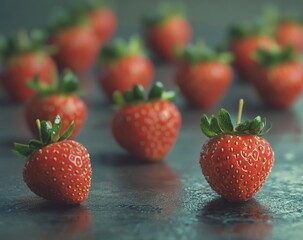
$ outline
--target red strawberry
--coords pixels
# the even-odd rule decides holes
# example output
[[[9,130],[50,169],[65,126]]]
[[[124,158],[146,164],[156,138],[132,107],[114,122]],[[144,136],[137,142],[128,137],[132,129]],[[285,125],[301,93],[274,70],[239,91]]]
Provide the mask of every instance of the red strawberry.
[[[57,55],[56,53],[55,58],[58,64],[62,69],[69,68],[78,74],[84,73],[88,71],[92,66],[95,60],[99,50],[100,44],[89,21],[85,18],[74,18],[71,13],[69,17],[68,14],[63,20],[59,19],[54,25],[50,27],[50,42],[56,46],[57,46],[58,50]]]
[[[23,172],[23,177],[26,184],[34,193],[43,198],[50,201],[62,204],[79,204],[87,199],[90,188],[92,171],[88,152],[82,144],[71,140],[67,140],[73,129],[74,124],[73,122],[64,134],[60,138],[59,131],[60,133],[61,119],[58,115],[54,121],[53,125],[48,121],[41,121],[37,120],[40,136],[40,140],[31,140],[28,145],[15,143],[15,152],[23,156],[28,157]]]
[[[15,101],[25,101],[35,95],[35,92],[28,88],[27,83],[35,76],[39,76],[39,78],[44,85],[50,84],[54,73],[55,73],[56,69],[55,65],[52,59],[49,55],[47,47],[43,45],[43,38],[39,31],[34,31],[28,36],[26,32],[21,32],[9,39],[3,41],[2,52],[3,61],[4,65],[1,78],[2,83],[9,97]]]
[[[157,161],[165,157],[175,143],[179,130],[181,122],[181,116],[177,108],[169,101],[175,98],[175,93],[171,92],[164,92],[162,83],[157,82],[152,88],[147,99],[145,99],[142,86],[138,85],[135,85],[132,91],[129,90],[124,93],[124,99],[119,92],[115,93],[114,98],[117,104],[121,105],[121,109],[114,115],[112,122],[112,132],[115,139],[121,147],[125,148],[129,153],[138,157],[143,160],[150,161]]]
[[[177,54],[181,60],[177,67],[176,76],[176,82],[185,98],[191,103],[202,108],[208,108],[217,104],[225,93],[232,80],[232,70],[228,63],[231,61],[231,55],[227,53],[218,53],[207,48],[199,49],[199,46],[189,45],[184,51],[182,50]]]
[[[109,41],[113,35],[116,29],[117,25],[117,21],[115,13],[109,8],[97,8],[90,12],[89,17],[93,25],[94,31],[98,38],[101,43],[105,43]]]
[[[73,121],[75,122],[75,129],[69,138],[74,138],[80,130],[86,118],[87,111],[85,103],[75,94],[78,88],[78,82],[76,78],[72,73],[67,71],[64,74],[58,84],[53,86],[49,88],[41,87],[38,83],[36,78],[30,85],[40,94],[26,104],[26,120],[29,127],[34,134],[34,135],[38,136],[38,132],[35,123],[37,119],[46,120],[54,119],[56,115],[60,115],[64,120],[62,123],[60,134],[62,135],[64,131],[68,128],[70,122]]]
[[[99,77],[101,86],[104,91],[110,100],[115,90],[122,92],[132,88],[134,84],[141,84],[145,88],[149,87],[153,77],[154,71],[154,67],[151,61],[145,56],[143,47],[140,38],[133,38],[127,43],[120,39],[117,39],[112,45],[104,47],[101,53],[101,57],[102,63]]]
[[[203,146],[200,155],[200,164],[205,178],[213,190],[223,197],[232,202],[239,202],[246,201],[254,196],[260,190],[269,174],[273,165],[274,159],[274,154],[270,145],[261,135],[266,124],[266,119],[259,116],[251,120],[240,123],[243,101],[243,99],[240,103],[238,119],[236,127],[234,128],[229,115],[225,109],[221,109],[217,118],[213,116],[209,119],[204,114],[201,119],[201,128],[203,133],[210,138]]]
[[[252,81],[263,101],[269,105],[278,108],[290,108],[301,95],[303,88],[303,69],[302,65],[299,61],[299,59],[293,51],[291,47],[287,47],[283,49],[275,48],[269,51],[268,50],[260,49],[255,53],[255,58],[259,65],[255,68]]]
[[[187,45],[190,41],[192,36],[192,30],[191,26],[180,9],[174,9],[170,8],[159,12],[154,16],[147,17],[145,22],[146,34],[147,41],[150,47],[159,58],[165,61],[171,61],[175,59],[174,52],[174,47],[183,47]]]
[[[235,67],[239,74],[241,78],[248,80],[250,79],[251,73],[254,68],[256,64],[255,60],[253,58],[253,53],[260,47],[268,49],[275,45],[275,41],[269,36],[269,32],[263,30],[263,29],[256,27],[246,26],[240,26],[232,28],[230,32],[230,48],[234,55],[234,63]]]
[[[298,52],[303,51],[303,24],[297,21],[293,21],[287,20],[289,21],[282,21],[277,25],[275,35],[276,35],[276,39],[279,45],[283,47],[290,45],[294,48],[294,50]]]

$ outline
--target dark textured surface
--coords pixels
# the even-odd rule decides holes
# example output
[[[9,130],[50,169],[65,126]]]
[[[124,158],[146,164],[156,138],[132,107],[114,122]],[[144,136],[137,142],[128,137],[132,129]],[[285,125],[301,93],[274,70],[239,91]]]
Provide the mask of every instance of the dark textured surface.
[[[244,204],[231,205],[220,199],[209,187],[203,177],[198,164],[200,148],[206,139],[199,130],[200,115],[203,111],[189,108],[180,97],[176,104],[180,107],[183,119],[182,128],[175,147],[162,163],[150,164],[138,163],[115,144],[108,127],[113,112],[97,87],[95,78],[87,77],[81,80],[83,87],[88,94],[86,100],[89,107],[89,113],[87,121],[77,140],[86,146],[91,155],[93,174],[92,188],[88,199],[81,207],[65,208],[54,207],[31,193],[22,181],[22,169],[25,161],[16,157],[10,152],[13,141],[24,142],[30,137],[23,116],[23,107],[10,103],[0,93],[0,151],[1,155],[0,182],[0,239],[213,239],[303,239],[303,184],[302,171],[303,167],[302,156],[303,98],[291,110],[279,112],[264,108],[254,91],[247,85],[234,82],[228,93],[221,103],[223,107],[230,109],[235,119],[238,99],[243,96],[246,100],[243,119],[261,114],[274,124],[272,130],[266,137],[275,152],[275,165],[265,185],[254,199]],[[207,27],[203,30],[196,28],[198,33],[205,34],[205,38],[219,42],[224,28],[222,17],[218,20],[206,13],[205,19],[212,20],[213,26],[218,25],[218,30]],[[163,81],[167,87],[172,86],[173,67],[158,65],[156,79]],[[191,17],[197,26],[199,16],[195,7],[198,1],[190,1],[194,13]],[[245,14],[241,12],[228,20],[245,19]],[[134,29],[133,15],[128,22],[124,22],[121,26],[129,26]],[[129,35],[129,29],[121,27],[119,31],[123,35]],[[5,1],[7,5],[2,12],[9,8],[14,1]],[[35,26],[33,21],[26,20],[27,26]],[[209,114],[217,112],[218,108],[205,111]],[[210,9],[216,10],[214,5],[203,5]],[[259,5],[250,5],[255,7],[249,11],[249,16]],[[121,18],[126,19],[120,7]],[[230,9],[225,13],[231,18]],[[276,1],[285,6],[285,1]],[[202,12],[208,11],[201,7]],[[226,4],[224,0],[219,3]],[[11,26],[16,26],[16,21]],[[137,1],[131,1],[131,5]],[[2,20],[1,26],[5,26]],[[210,26],[204,22],[204,26]]]

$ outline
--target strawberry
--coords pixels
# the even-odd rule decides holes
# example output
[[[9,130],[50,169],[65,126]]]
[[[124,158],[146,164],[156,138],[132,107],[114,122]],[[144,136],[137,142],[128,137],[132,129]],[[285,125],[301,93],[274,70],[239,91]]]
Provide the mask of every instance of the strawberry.
[[[56,67],[50,55],[51,51],[51,47],[43,45],[44,37],[41,31],[31,31],[29,35],[23,31],[18,33],[10,38],[3,38],[2,41],[1,52],[3,64],[3,69],[1,75],[1,80],[4,88],[8,96],[14,101],[24,102],[36,94],[29,87],[28,89],[27,82],[35,76],[39,76],[42,85],[50,85],[53,75],[56,71]]]
[[[174,47],[183,47],[187,45],[190,41],[192,36],[192,29],[190,24],[187,20],[182,9],[172,7],[160,9],[154,16],[148,16],[145,20],[145,24],[146,38],[149,46],[153,52],[157,55],[159,59],[169,62],[175,59],[174,52]]]
[[[144,96],[143,87],[137,84],[132,89],[125,92],[123,98],[120,92],[115,92],[114,99],[117,105],[121,106],[112,119],[112,132],[115,139],[121,147],[125,149],[131,154],[138,157],[143,160],[148,161],[157,161],[164,158],[170,150],[175,142],[181,125],[181,116],[177,108],[170,101],[175,98],[175,92],[164,92],[162,83],[158,82],[152,87],[147,100]]]
[[[229,43],[230,49],[234,55],[234,65],[239,74],[242,79],[250,80],[251,72],[254,67],[255,67],[256,63],[252,56],[255,51],[260,47],[268,49],[272,47],[276,44],[274,39],[270,36],[270,32],[263,28],[256,26],[246,25],[234,26],[230,31],[230,39]]]
[[[205,47],[201,48],[197,45],[190,45],[186,48],[176,52],[181,61],[177,66],[176,75],[176,82],[184,97],[191,103],[202,108],[208,108],[217,104],[225,93],[232,80],[232,70],[229,64],[232,58],[231,54],[216,52]]]
[[[303,68],[298,56],[294,53],[293,48],[289,46],[282,49],[278,48],[274,48],[270,50],[259,49],[255,54],[255,58],[258,63],[255,69],[252,77],[252,81],[255,87],[263,101],[270,106],[283,109],[291,107],[300,96],[301,96],[303,87]]]
[[[63,75],[60,81],[52,86],[47,88],[43,87],[39,84],[38,78],[36,78],[31,82],[30,86],[38,92],[38,96],[35,97],[28,102],[26,106],[25,113],[27,123],[30,129],[34,135],[38,136],[38,132],[35,123],[37,119],[46,120],[54,119],[56,115],[60,115],[64,120],[61,127],[60,134],[62,135],[64,131],[68,128],[70,122],[73,121],[75,122],[75,127],[73,132],[69,138],[74,138],[81,128],[86,118],[87,110],[86,105],[76,94],[78,87],[78,80],[70,71],[66,71]]]
[[[49,36],[50,42],[58,48],[57,54],[55,56],[56,61],[61,69],[70,68],[74,72],[78,74],[82,74],[88,71],[92,66],[95,60],[99,50],[100,44],[98,40],[90,23],[90,21],[83,17],[76,18],[71,14],[66,13],[66,16],[59,18],[55,22],[50,25],[49,30]]]
[[[285,20],[279,22],[277,25],[275,33],[276,39],[279,45],[283,47],[289,45],[291,45],[294,49],[294,50],[298,52],[302,52],[303,50],[303,23],[298,21],[285,19]]]
[[[260,190],[269,174],[273,165],[274,159],[274,153],[269,143],[261,136],[264,131],[266,123],[265,118],[258,116],[253,119],[241,123],[241,117],[243,104],[243,100],[240,100],[240,104],[238,118],[236,127],[234,128],[229,114],[225,109],[221,109],[217,118],[213,115],[209,120],[205,114],[201,118],[201,128],[203,133],[210,138],[203,146],[200,155],[200,165],[205,178],[213,190],[226,199],[231,202],[242,202],[250,199]]]
[[[112,45],[106,46],[103,49],[101,53],[101,66],[99,79],[101,87],[110,100],[113,94],[116,90],[123,92],[127,90],[132,88],[134,84],[141,84],[145,88],[149,87],[153,77],[154,71],[154,67],[151,61],[147,57],[144,52],[144,48],[140,38],[134,37],[127,43],[120,39],[115,40]]]
[[[96,36],[101,44],[108,42],[111,38],[116,30],[117,24],[117,18],[113,10],[100,1],[88,1],[81,4],[71,9],[71,14],[76,18],[83,17],[88,18]]]
[[[61,119],[59,115],[55,118],[53,125],[48,121],[43,121],[37,120],[39,132],[40,140],[30,140],[28,145],[15,143],[14,150],[17,154],[27,158],[23,172],[23,177],[25,182],[32,192],[45,199],[56,203],[65,204],[79,204],[87,199],[90,188],[92,171],[90,161],[89,154],[83,145],[77,142],[67,139],[73,130],[74,124],[73,121],[64,134],[60,136]]]

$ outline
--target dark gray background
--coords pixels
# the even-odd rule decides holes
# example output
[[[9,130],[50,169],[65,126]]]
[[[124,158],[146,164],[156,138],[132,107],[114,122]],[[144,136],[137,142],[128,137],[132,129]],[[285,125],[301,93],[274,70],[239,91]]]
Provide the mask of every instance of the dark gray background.
[[[86,100],[89,110],[89,115],[84,127],[77,140],[87,147],[91,155],[93,170],[92,188],[88,199],[81,207],[69,208],[60,208],[50,205],[30,192],[23,182],[22,177],[23,160],[14,156],[11,151],[13,141],[26,142],[30,135],[23,118],[23,106],[10,103],[2,92],[0,95],[0,162],[0,239],[230,239],[303,239],[303,219],[302,138],[303,102],[302,98],[292,109],[285,111],[272,110],[263,106],[253,89],[248,85],[234,82],[227,94],[218,107],[206,111],[189,108],[180,96],[176,103],[182,113],[183,120],[181,132],[174,148],[162,163],[154,164],[143,164],[137,163],[117,145],[111,135],[109,127],[113,111],[96,84],[96,77],[92,74],[82,78],[82,86],[87,95]],[[230,109],[233,119],[236,115],[237,102],[240,97],[245,97],[244,119],[260,114],[268,118],[273,124],[273,128],[266,138],[271,144],[275,152],[275,166],[265,185],[252,201],[239,205],[232,205],[215,199],[219,197],[210,189],[203,177],[198,163],[201,146],[206,139],[199,130],[199,121],[202,113],[216,113],[220,106]],[[211,46],[224,40],[227,25],[248,20],[260,11],[263,1],[197,1],[186,1],[189,18],[194,28],[194,39],[204,38]],[[0,0],[0,33],[9,34],[20,28],[30,28],[45,25],[50,15],[50,11],[60,5],[68,6],[75,1]],[[119,19],[119,27],[117,35],[125,37],[141,30],[139,21],[143,13],[155,7],[157,1],[114,1]],[[168,88],[172,88],[173,66],[157,64],[156,79],[164,82]],[[303,9],[303,1],[273,1],[282,9],[289,12]]]

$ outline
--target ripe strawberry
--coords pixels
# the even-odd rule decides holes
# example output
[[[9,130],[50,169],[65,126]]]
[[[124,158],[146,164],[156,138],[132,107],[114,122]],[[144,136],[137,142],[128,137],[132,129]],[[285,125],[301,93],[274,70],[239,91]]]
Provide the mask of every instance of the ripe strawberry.
[[[295,51],[299,52],[303,51],[303,25],[301,22],[292,20],[282,20],[284,21],[280,21],[276,27],[275,35],[277,41],[280,46],[284,47],[288,45],[291,45],[294,49]]]
[[[46,85],[50,84],[54,73],[56,72],[55,64],[50,56],[50,48],[43,45],[43,36],[41,32],[36,30],[31,32],[28,36],[26,32],[19,32],[18,34],[7,39],[2,39],[1,53],[4,66],[1,75],[1,80],[4,88],[10,98],[14,101],[24,102],[36,94],[29,87],[28,89],[27,82],[35,76],[39,76],[42,84]]]
[[[38,133],[35,123],[36,119],[47,120],[54,119],[56,115],[60,115],[64,120],[62,123],[60,134],[62,135],[64,131],[68,128],[70,122],[73,121],[75,122],[75,129],[69,138],[74,138],[80,130],[86,118],[87,111],[85,103],[75,94],[78,89],[78,81],[76,77],[70,72],[66,71],[59,82],[48,88],[43,87],[39,83],[38,78],[36,78],[30,83],[31,87],[37,91],[38,95],[29,101],[26,106],[25,113],[27,123],[30,129],[36,137]]]
[[[280,108],[289,108],[301,96],[303,87],[303,68],[298,57],[290,46],[283,49],[276,48],[269,50],[259,49],[255,54],[255,58],[258,63],[255,69],[252,77],[252,81],[262,100],[267,104],[273,107]]]
[[[208,108],[217,104],[225,93],[229,86],[232,80],[232,70],[228,63],[231,61],[232,56],[228,53],[221,53],[213,51],[207,48],[200,49],[199,46],[189,45],[186,49],[180,50],[177,54],[181,61],[177,66],[176,75],[176,82],[185,98],[191,103],[202,108]]]
[[[69,12],[76,18],[87,18],[92,26],[94,32],[98,39],[100,44],[103,44],[109,41],[113,35],[116,29],[117,25],[117,19],[114,11],[103,3],[99,1],[88,1],[72,8]]]
[[[159,81],[152,87],[147,100],[144,96],[143,87],[139,85],[135,85],[132,91],[130,90],[126,91],[123,98],[120,92],[115,92],[114,97],[115,102],[122,107],[114,116],[112,122],[112,132],[115,139],[121,147],[125,148],[129,153],[136,156],[145,161],[157,161],[164,158],[170,150],[175,142],[178,134],[181,122],[181,116],[177,108],[170,101],[175,98],[175,92],[164,92],[163,86]]]
[[[171,7],[169,8],[160,10],[153,16],[149,16],[145,19],[145,23],[146,37],[148,44],[152,51],[162,60],[167,61],[171,61],[175,59],[174,52],[174,47],[183,47],[187,45],[190,41],[192,36],[192,30],[191,26],[185,17],[184,12],[180,9],[175,9]]]
[[[246,201],[254,196],[260,190],[269,174],[273,165],[274,159],[274,154],[269,143],[261,136],[266,124],[265,118],[259,116],[251,120],[240,123],[243,101],[243,99],[240,103],[237,125],[234,129],[229,114],[225,109],[221,109],[217,118],[212,116],[209,120],[205,114],[201,118],[201,128],[203,133],[211,139],[203,145],[200,156],[200,164],[205,178],[213,190],[223,197],[232,202],[239,202]]]
[[[58,49],[55,59],[61,69],[69,68],[77,74],[81,74],[87,72],[92,66],[95,60],[99,50],[100,44],[97,38],[91,25],[90,26],[90,21],[83,17],[79,18],[75,18],[71,13],[70,16],[68,15],[64,18],[59,18],[57,22],[53,23],[50,27],[50,42],[55,45]]]
[[[43,121],[37,120],[40,140],[30,140],[29,145],[15,143],[14,149],[16,153],[27,158],[23,173],[23,177],[25,182],[32,192],[45,199],[54,202],[62,204],[79,204],[86,200],[90,189],[92,172],[90,163],[89,154],[83,145],[77,142],[71,140],[67,140],[73,129],[74,123],[72,122],[68,129],[63,135],[59,135],[61,124],[61,119],[59,115],[55,118],[53,125],[48,121]]]
[[[112,99],[113,93],[116,91],[124,92],[125,91],[132,88],[134,84],[141,84],[145,88],[149,87],[153,77],[154,71],[154,67],[152,63],[146,56],[144,53],[144,48],[140,39],[138,38],[131,38],[128,44],[119,38],[111,45],[104,47],[101,53],[101,66],[99,79],[101,87],[108,97],[110,99]]]
[[[230,30],[230,49],[234,55],[234,65],[239,74],[242,79],[250,80],[251,73],[254,68],[256,64],[255,60],[253,58],[253,53],[260,47],[267,49],[271,48],[275,45],[275,41],[270,37],[270,33],[263,29],[257,26],[251,26],[242,25],[234,27]]]

